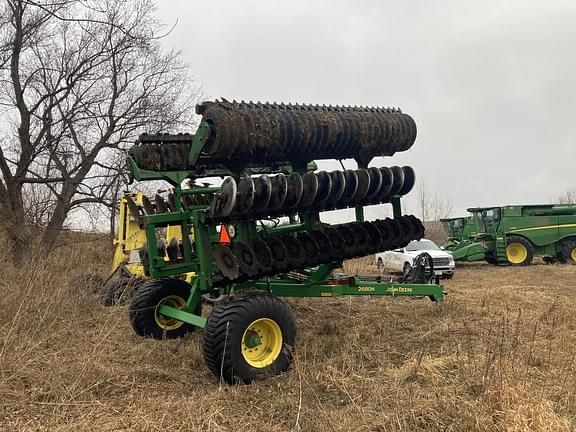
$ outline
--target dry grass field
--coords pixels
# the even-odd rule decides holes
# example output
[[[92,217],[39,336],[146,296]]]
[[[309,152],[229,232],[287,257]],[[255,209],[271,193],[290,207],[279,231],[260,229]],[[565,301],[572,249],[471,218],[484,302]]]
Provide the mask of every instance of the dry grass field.
[[[103,308],[97,300],[67,289],[68,279],[81,270],[107,271],[109,251],[105,244],[85,244],[59,251],[49,260],[19,269],[5,265],[0,280],[0,429],[6,431],[373,431],[565,431],[576,430],[576,267],[535,265],[528,268],[497,268],[485,265],[464,265],[446,285],[448,295],[442,304],[405,298],[288,299],[300,325],[295,366],[288,373],[246,386],[222,386],[203,366],[200,331],[177,341],[158,341],[136,338],[128,324],[126,307]],[[372,270],[368,260],[346,264],[349,271],[363,273]]]

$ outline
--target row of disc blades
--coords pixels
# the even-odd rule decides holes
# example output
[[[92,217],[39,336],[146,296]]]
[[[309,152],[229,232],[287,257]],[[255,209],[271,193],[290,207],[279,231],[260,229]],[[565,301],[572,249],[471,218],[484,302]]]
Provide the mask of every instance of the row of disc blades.
[[[188,170],[188,157],[190,150],[190,143],[146,143],[144,144],[134,145],[129,151],[130,156],[133,158],[138,166],[143,169],[153,171],[184,171]]]
[[[156,194],[151,198],[143,194],[141,198],[142,203],[139,206],[134,199],[129,195],[125,196],[130,213],[136,218],[142,215],[147,215],[172,212],[176,210],[175,196],[170,192],[165,199],[161,194]],[[195,194],[193,195],[183,195],[181,205],[184,210],[190,210],[196,206],[209,206],[213,199],[213,194]]]
[[[285,235],[254,240],[249,244],[237,242],[230,246],[218,245],[214,247],[214,254],[217,267],[227,280],[235,281],[253,279],[302,269],[362,256],[406,246],[410,241],[421,239],[424,235],[424,226],[418,218],[410,215],[392,219],[378,220],[371,222],[356,222],[333,226],[328,226],[309,232],[301,232],[295,235]]]
[[[413,188],[415,181],[415,171],[409,166],[399,167],[387,167],[327,172],[323,171],[315,173],[310,172],[302,175],[295,173],[289,175],[279,174],[273,176],[245,177],[237,181],[232,177],[227,177],[221,186],[220,190],[212,199],[210,213],[213,220],[248,219],[260,216],[277,216],[295,213],[299,211],[314,210],[318,211],[389,202],[393,196],[403,196]]]
[[[212,128],[204,149],[212,157],[225,159],[238,158],[245,158],[251,161],[269,161],[355,158],[359,156],[370,158],[376,156],[391,156],[396,152],[408,150],[416,139],[417,129],[414,120],[408,115],[395,108],[335,106],[216,101],[203,103],[197,106],[197,111]]]

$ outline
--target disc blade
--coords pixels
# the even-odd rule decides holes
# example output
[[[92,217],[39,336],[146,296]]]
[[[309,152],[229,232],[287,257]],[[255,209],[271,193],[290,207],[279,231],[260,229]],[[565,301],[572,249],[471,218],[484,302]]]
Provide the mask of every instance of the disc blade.
[[[356,203],[360,203],[366,196],[370,187],[370,177],[369,172],[365,169],[360,169],[355,171],[357,179],[357,188],[355,193],[351,199],[351,202]]]
[[[264,174],[254,179],[255,190],[253,204],[253,209],[257,212],[267,209],[270,201],[271,195],[271,181],[269,177]]]
[[[398,195],[403,186],[404,182],[404,171],[399,166],[394,166],[390,168],[393,173],[394,177],[392,187],[388,195],[389,198]]]
[[[271,196],[268,207],[270,211],[276,211],[282,208],[287,195],[287,189],[288,189],[286,177],[284,174],[280,173],[275,176],[271,178]]]
[[[238,259],[236,255],[232,251],[229,247],[221,245],[215,245],[214,248],[214,256],[215,262],[217,266],[224,276],[231,280],[237,279],[240,274],[240,267]]]
[[[375,167],[369,167],[368,171],[370,178],[370,186],[367,192],[366,196],[364,200],[370,202],[378,193],[382,184],[382,174],[379,168]]]
[[[286,177],[287,183],[287,194],[284,203],[284,208],[289,209],[297,207],[299,203],[303,193],[303,184],[302,177],[297,173],[293,173]]]
[[[329,173],[332,183],[331,192],[326,202],[326,205],[333,208],[337,206],[337,204],[340,200],[344,192],[345,188],[345,177],[343,171],[333,171]]]
[[[333,253],[332,249],[332,245],[327,235],[323,232],[319,230],[316,230],[309,233],[316,242],[318,246],[319,252],[318,257],[319,255],[319,262],[323,264],[329,263],[332,259]]]
[[[264,239],[270,250],[272,257],[272,267],[275,272],[281,273],[287,271],[289,267],[289,259],[288,252],[283,243],[279,239],[274,237]]]
[[[258,269],[260,274],[264,275],[269,274],[272,270],[273,264],[273,260],[271,252],[268,246],[264,241],[259,239],[254,239],[251,246],[256,255],[258,264]]]
[[[215,194],[212,199],[210,205],[210,214],[212,218],[217,220],[228,217],[235,206],[237,191],[237,183],[233,177],[226,177],[223,182],[218,193]]]
[[[327,200],[331,192],[332,186],[332,181],[330,175],[325,171],[321,171],[315,174],[318,179],[318,190],[312,206],[316,208],[322,208]]]
[[[339,204],[344,206],[351,205],[351,199],[355,196],[358,185],[358,178],[356,172],[351,170],[344,171],[345,181],[345,188],[344,192],[341,197]]]
[[[247,244],[240,242],[233,244],[233,250],[237,257],[239,261],[240,269],[241,274],[246,276],[250,278],[255,277],[258,273],[258,262],[257,257],[255,253]]]
[[[306,267],[313,267],[319,264],[319,251],[318,246],[316,242],[307,232],[301,232],[297,234],[296,240],[301,244],[303,251],[304,249],[305,263]]]
[[[403,185],[398,194],[402,196],[408,194],[413,188],[415,184],[415,172],[413,168],[409,166],[404,166],[400,169],[402,169],[404,176],[404,180]]]
[[[249,213],[252,208],[254,200],[255,192],[255,187],[253,179],[250,177],[243,177],[238,184],[238,190],[235,211],[234,209],[235,214],[242,215]]]
[[[296,270],[304,268],[306,260],[305,257],[305,253],[301,243],[297,241],[294,237],[288,235],[284,235],[280,237],[280,239],[284,245],[288,253],[289,267]]]
[[[318,191],[318,179],[314,173],[308,172],[302,176],[303,186],[303,192],[299,204],[299,208],[307,208],[313,203]]]

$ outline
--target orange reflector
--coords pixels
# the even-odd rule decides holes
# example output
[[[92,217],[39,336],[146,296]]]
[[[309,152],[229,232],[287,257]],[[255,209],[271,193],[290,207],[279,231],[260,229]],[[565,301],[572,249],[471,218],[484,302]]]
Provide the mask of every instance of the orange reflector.
[[[231,239],[227,228],[225,224],[221,224],[220,230],[219,241],[220,244],[229,244],[231,243]]]

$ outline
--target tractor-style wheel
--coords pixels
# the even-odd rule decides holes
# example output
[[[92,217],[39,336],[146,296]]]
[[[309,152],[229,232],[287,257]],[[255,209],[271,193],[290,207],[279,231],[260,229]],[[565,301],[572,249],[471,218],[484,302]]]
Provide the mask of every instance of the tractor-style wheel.
[[[259,377],[279,374],[290,366],[293,358],[293,350],[296,333],[296,325],[294,317],[288,305],[278,298],[268,293],[255,293],[219,303],[208,318],[204,331],[203,346],[204,356],[207,366],[213,374],[228,383],[249,383]]]
[[[101,292],[105,284],[105,280],[100,274],[92,272],[85,272],[77,275],[70,280],[68,284],[69,289],[74,292],[86,294],[97,294]]]
[[[142,279],[125,276],[117,276],[109,280],[104,287],[102,294],[103,294],[103,304],[106,306],[113,306],[126,304],[133,296],[138,286],[142,283]]]
[[[506,254],[508,260],[511,265],[528,265],[532,262],[533,256],[533,246],[528,240],[523,237],[517,236],[509,236],[507,239]]]
[[[195,326],[175,319],[164,316],[158,310],[161,305],[165,305],[181,309],[186,307],[191,288],[188,283],[182,280],[173,278],[148,280],[137,291],[130,305],[129,314],[131,324],[134,330],[138,335],[158,339],[171,339],[181,337],[195,330]],[[197,315],[201,315],[201,302],[199,301],[194,313]]]
[[[562,241],[561,260],[563,263],[576,264],[576,240],[568,239]]]

